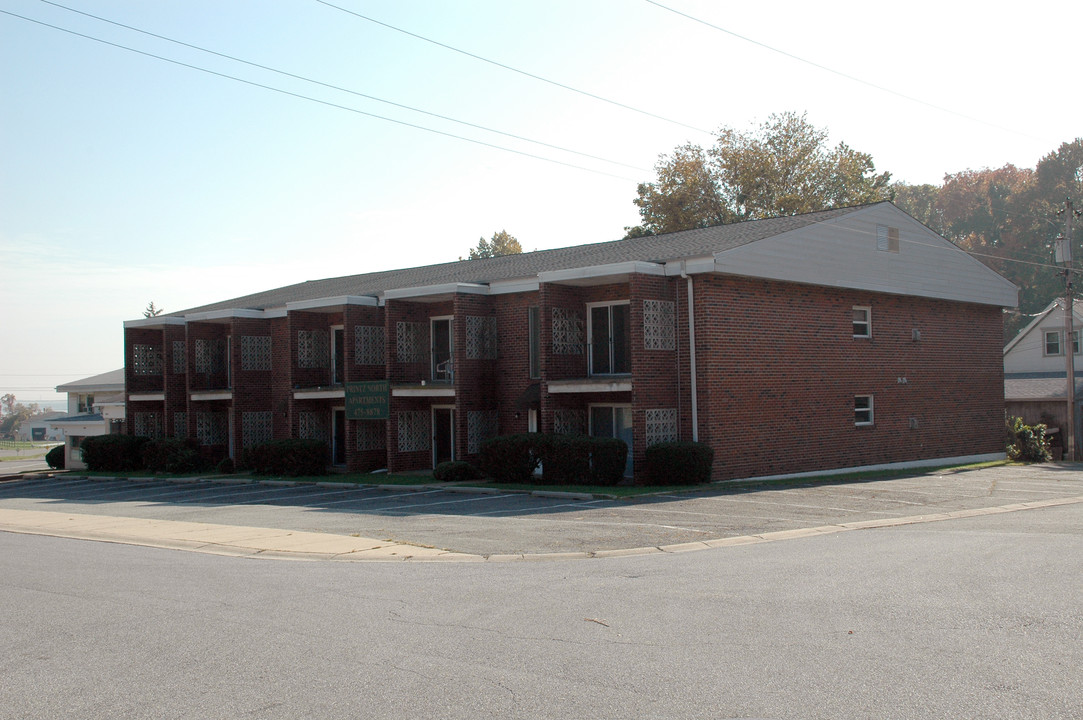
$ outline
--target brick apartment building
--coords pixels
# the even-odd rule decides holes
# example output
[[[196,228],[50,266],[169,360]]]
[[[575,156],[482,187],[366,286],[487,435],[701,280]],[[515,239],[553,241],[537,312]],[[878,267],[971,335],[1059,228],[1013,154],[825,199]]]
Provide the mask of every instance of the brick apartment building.
[[[1017,288],[888,202],[647,237],[306,282],[124,325],[127,431],[139,435],[195,438],[216,459],[271,438],[319,438],[329,442],[329,463],[352,471],[425,469],[447,459],[475,460],[481,440],[495,435],[531,431],[596,434],[624,438],[630,445],[629,473],[643,467],[645,448],[656,441],[697,439],[715,448],[715,480],[962,458],[1003,456],[1004,382],[1001,342],[1002,307],[1016,305]],[[374,403],[367,414],[357,409],[359,402]]]

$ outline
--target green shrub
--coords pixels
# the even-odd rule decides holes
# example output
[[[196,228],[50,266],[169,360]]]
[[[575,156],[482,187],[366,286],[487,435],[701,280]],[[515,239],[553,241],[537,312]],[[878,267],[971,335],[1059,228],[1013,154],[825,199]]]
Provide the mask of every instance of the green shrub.
[[[234,460],[229,457],[225,457],[216,466],[215,470],[217,474],[226,475],[234,474],[236,471]]]
[[[267,442],[245,449],[241,454],[241,465],[257,474],[294,476],[326,474],[328,447],[326,442],[315,440],[289,439],[281,439]]]
[[[81,444],[82,459],[89,471],[104,472],[130,471],[143,469],[142,447],[151,440],[146,437],[116,434],[85,437]]]
[[[599,485],[608,486],[617,485],[623,478],[629,449],[626,443],[621,439],[596,437],[590,439],[590,456],[591,476],[594,483]]]
[[[51,469],[65,469],[65,445],[61,445],[53,448],[45,455],[45,460]]]
[[[713,449],[705,444],[697,442],[670,442],[651,445],[646,450],[646,470],[644,474],[647,485],[678,485],[707,483],[710,479],[714,453]]]
[[[591,438],[584,436],[576,436],[551,434],[539,437],[538,450],[542,461],[543,483],[557,485],[586,484],[591,481],[591,466],[590,462]]]
[[[201,471],[207,468],[207,463],[200,453],[198,445],[194,439],[163,439],[152,440],[144,444],[142,449],[144,469],[156,473],[181,474]]]
[[[474,466],[467,462],[461,461],[449,461],[438,464],[433,472],[434,479],[441,482],[456,482],[474,480],[480,478],[481,474]]]
[[[1038,424],[1031,426],[1025,425],[1021,417],[1009,418],[1006,429],[1008,437],[1006,451],[1009,458],[1015,461],[1037,463],[1050,461],[1052,457],[1048,439],[1045,434],[1046,428],[1045,424]]]
[[[540,460],[536,447],[536,434],[527,433],[502,436],[488,439],[482,442],[480,447],[479,464],[481,471],[499,482],[525,484],[530,483]]]

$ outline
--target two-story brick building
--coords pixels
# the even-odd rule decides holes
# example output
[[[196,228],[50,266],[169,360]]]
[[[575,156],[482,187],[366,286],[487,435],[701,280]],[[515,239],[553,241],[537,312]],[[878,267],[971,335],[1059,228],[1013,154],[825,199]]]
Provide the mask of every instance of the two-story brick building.
[[[715,448],[715,479],[761,476],[947,459],[1000,457],[1003,453],[1002,307],[1016,305],[1016,287],[890,204],[877,204],[654,236],[306,282],[167,315],[124,323],[128,431],[144,435],[195,437],[211,456],[237,455],[241,448],[272,438],[302,437],[328,440],[331,464],[352,470],[429,468],[448,458],[474,460],[483,438],[530,430],[623,437],[630,445],[629,473],[642,466],[646,446],[662,440],[701,440]],[[348,390],[363,381],[386,381],[386,419],[360,419],[347,409]]]

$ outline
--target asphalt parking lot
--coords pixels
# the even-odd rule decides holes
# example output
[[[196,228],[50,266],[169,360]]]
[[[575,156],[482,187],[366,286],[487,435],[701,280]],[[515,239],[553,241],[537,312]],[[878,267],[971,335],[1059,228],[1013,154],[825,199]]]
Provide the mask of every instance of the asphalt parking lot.
[[[1083,496],[1083,465],[1047,464],[919,474],[902,478],[858,482],[742,487],[716,485],[691,493],[667,493],[627,500],[538,497],[521,493],[482,494],[438,487],[382,489],[368,486],[270,485],[254,482],[174,482],[162,480],[92,479],[69,476],[32,478],[0,484],[0,508],[209,523],[370,537],[479,555],[590,552],[672,545],[851,522],[886,520]]]

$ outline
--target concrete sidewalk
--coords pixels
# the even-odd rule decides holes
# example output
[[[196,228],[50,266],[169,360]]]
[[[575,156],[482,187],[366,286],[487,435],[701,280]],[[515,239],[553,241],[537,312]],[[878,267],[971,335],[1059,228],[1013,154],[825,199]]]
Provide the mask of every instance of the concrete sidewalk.
[[[303,560],[360,561],[446,561],[469,562],[580,559],[675,553],[793,539],[844,532],[951,520],[1082,503],[1083,495],[929,514],[858,521],[668,545],[587,552],[493,555],[458,553],[434,548],[354,536],[219,524],[0,508],[0,531],[144,546],[232,556]]]

